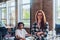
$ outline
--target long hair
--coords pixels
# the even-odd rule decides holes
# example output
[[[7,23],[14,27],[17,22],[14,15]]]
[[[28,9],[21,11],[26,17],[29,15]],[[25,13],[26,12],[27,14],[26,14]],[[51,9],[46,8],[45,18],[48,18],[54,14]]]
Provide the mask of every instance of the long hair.
[[[38,13],[42,13],[41,25],[41,28],[44,29],[45,27],[46,19],[45,14],[42,10],[38,10],[35,15],[35,21],[38,21],[38,17],[37,19]]]

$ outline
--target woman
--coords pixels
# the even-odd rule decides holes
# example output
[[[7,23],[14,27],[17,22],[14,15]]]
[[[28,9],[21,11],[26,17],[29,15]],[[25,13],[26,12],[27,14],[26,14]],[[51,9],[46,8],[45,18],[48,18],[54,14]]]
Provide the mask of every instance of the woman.
[[[19,22],[18,24],[18,28],[15,33],[16,39],[17,40],[26,40],[25,38],[26,34],[27,36],[31,36],[32,35],[28,34],[24,28],[24,26],[23,22]]]
[[[46,30],[48,25],[46,21],[46,18],[44,12],[42,10],[38,10],[35,15],[35,22],[33,23],[31,31],[33,32],[31,32],[33,36],[34,36],[36,40],[44,40],[44,37],[48,36],[47,35],[47,30]]]

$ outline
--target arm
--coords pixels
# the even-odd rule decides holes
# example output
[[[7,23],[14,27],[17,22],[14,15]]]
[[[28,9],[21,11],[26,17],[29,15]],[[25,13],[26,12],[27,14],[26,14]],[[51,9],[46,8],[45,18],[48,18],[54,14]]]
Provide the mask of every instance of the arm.
[[[20,39],[18,40],[22,39],[20,40],[25,40],[25,38],[20,37],[17,35],[16,34],[16,39]]]
[[[15,34],[16,39],[24,39],[26,38],[22,38],[22,37],[20,33],[18,29],[17,31],[16,29]]]
[[[26,33],[26,36],[30,36],[32,35],[28,33],[27,35]]]
[[[24,32],[26,36],[31,36],[31,34],[29,34],[24,28]]]
[[[43,32],[39,32],[35,29],[37,29],[36,26],[38,24],[33,24],[31,30],[32,35],[37,36],[41,36],[39,35],[43,34]]]

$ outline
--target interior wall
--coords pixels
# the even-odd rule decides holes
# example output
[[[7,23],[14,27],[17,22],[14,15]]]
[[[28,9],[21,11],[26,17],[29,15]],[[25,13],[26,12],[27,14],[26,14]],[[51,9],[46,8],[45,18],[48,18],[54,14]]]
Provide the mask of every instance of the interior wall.
[[[31,27],[34,21],[35,21],[35,17],[34,16],[36,12],[36,11],[41,9],[45,12],[47,21],[48,21],[50,30],[52,30],[53,26],[53,0],[30,0],[32,1],[31,8]]]
[[[31,15],[30,14],[31,21],[30,19],[31,23],[31,27],[32,25],[35,20],[35,14],[37,10],[42,9],[42,0],[31,0],[31,7],[30,11]]]
[[[43,0],[43,11],[44,11],[47,18],[48,24],[49,22],[50,30],[52,30],[53,26],[53,0]]]

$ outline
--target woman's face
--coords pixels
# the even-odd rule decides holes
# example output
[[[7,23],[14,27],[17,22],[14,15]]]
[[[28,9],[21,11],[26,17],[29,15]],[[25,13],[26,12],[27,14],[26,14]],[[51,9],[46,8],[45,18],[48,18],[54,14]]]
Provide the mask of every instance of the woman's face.
[[[38,13],[37,15],[38,21],[40,19],[41,21],[42,17],[42,13]]]
[[[21,29],[23,29],[23,24],[20,24],[19,27]]]

